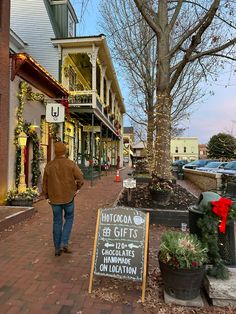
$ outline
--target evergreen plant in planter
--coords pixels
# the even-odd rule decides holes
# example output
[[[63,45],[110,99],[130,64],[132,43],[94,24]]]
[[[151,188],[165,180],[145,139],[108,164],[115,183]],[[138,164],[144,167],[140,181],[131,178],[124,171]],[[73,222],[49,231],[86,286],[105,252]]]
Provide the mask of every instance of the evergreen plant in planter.
[[[5,199],[5,203],[8,205],[13,206],[31,207],[33,204],[33,200],[39,195],[37,187],[32,187],[34,188],[27,188],[25,192],[17,193],[19,192],[15,189],[8,192]]]
[[[197,237],[198,236],[183,232],[169,231],[164,233],[162,237],[158,256],[161,273],[164,285],[165,292],[169,295],[175,298],[185,300],[190,300],[196,298],[199,294],[202,281],[205,271],[205,265],[207,261],[207,249],[200,241]]]
[[[158,204],[163,205],[165,205],[169,203],[172,193],[173,189],[173,185],[172,181],[163,179],[154,173],[152,173],[152,178],[150,183],[149,184],[149,190],[153,200]]]
[[[208,253],[209,261],[211,265],[208,269],[208,274],[219,279],[229,279],[229,272],[227,267],[225,266],[226,258],[224,250],[229,245],[229,250],[228,254],[232,249],[235,253],[235,240],[233,235],[234,242],[232,247],[230,247],[230,243],[228,241],[228,237],[230,233],[231,227],[234,235],[234,222],[236,219],[236,205],[231,199],[225,198],[218,198],[220,199],[210,202],[204,206],[203,211],[203,215],[198,219],[197,224],[200,231],[199,236],[200,240],[208,247]]]

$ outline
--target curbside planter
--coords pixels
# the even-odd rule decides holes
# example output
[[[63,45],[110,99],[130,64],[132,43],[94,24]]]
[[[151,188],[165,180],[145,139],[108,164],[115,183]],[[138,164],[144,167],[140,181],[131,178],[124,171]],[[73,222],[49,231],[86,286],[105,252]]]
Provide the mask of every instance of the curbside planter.
[[[165,290],[167,294],[174,298],[184,300],[190,300],[194,299],[199,296],[202,282],[205,272],[205,266],[195,269],[176,269],[164,263],[159,260],[160,268]]]
[[[9,205],[13,206],[28,207],[32,207],[33,205],[33,199],[15,199],[11,200],[11,201]]]

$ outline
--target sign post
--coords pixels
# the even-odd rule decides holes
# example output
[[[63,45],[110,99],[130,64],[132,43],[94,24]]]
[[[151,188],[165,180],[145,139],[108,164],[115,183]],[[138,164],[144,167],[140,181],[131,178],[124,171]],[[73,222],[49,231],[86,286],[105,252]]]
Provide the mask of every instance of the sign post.
[[[124,180],[123,181],[123,186],[124,188],[128,188],[128,202],[132,201],[131,200],[131,192],[133,188],[136,188],[136,180],[131,178],[129,178]]]
[[[89,285],[89,294],[92,290],[93,274],[98,275],[131,280],[142,282],[142,302],[144,302],[145,294],[147,271],[148,242],[149,222],[149,213],[145,213],[133,208],[119,207],[114,208],[100,209],[98,211],[96,229],[93,252]]]

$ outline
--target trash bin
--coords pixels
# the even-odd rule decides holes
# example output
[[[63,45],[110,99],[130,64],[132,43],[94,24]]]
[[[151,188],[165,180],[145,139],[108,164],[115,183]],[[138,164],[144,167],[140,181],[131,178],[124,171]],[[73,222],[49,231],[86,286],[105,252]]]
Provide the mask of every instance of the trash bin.
[[[231,266],[235,266],[236,264],[236,241],[235,243],[236,237],[236,228],[235,221],[231,220],[227,225],[225,234],[223,233],[218,233],[218,239],[219,251],[220,255],[223,260],[225,265]]]
[[[208,203],[214,201],[219,200],[220,196],[217,194],[213,192],[202,192],[200,195],[196,204],[189,207],[189,225],[190,233],[195,234],[200,238],[201,238],[201,233],[199,228],[197,224],[198,219],[203,217],[204,213],[204,207],[208,205]]]

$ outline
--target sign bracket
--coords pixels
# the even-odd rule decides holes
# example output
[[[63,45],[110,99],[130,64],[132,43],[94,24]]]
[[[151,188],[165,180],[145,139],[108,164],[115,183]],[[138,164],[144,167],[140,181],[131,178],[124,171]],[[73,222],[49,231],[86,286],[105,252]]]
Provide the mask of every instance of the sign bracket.
[[[142,292],[142,303],[144,303],[145,299],[146,282],[147,280],[147,272],[148,252],[148,246],[149,238],[148,240],[149,234],[149,213],[147,213],[146,216],[146,229],[145,240],[144,257],[144,268],[143,275]]]
[[[92,258],[91,269],[90,274],[89,289],[89,293],[90,295],[92,291],[93,277],[95,262],[95,256],[97,243],[98,235],[98,231],[100,216],[100,209],[98,209],[97,218],[96,227],[94,243]]]

